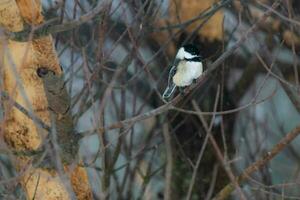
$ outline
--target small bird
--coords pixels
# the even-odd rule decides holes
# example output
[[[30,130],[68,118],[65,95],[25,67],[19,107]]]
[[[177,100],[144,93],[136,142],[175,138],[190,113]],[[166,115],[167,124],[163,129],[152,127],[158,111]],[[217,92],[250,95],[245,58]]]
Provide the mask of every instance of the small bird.
[[[183,46],[179,49],[177,53],[174,61],[169,73],[168,81],[168,85],[164,92],[162,96],[164,100],[165,99],[169,99],[171,96],[175,91],[176,87],[179,87],[180,90],[187,86],[191,85],[194,81],[202,75],[203,71],[202,57],[200,55],[199,51],[195,45],[191,44],[188,44]]]

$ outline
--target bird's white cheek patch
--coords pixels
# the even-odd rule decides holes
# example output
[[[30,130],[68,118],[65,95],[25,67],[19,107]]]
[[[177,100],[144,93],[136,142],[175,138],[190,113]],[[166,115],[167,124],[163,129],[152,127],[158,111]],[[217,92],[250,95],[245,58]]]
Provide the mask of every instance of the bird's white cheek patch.
[[[178,54],[177,52],[176,58],[177,58],[181,60],[186,59],[190,59],[195,57],[195,56],[185,51],[184,48],[181,48],[178,50]]]

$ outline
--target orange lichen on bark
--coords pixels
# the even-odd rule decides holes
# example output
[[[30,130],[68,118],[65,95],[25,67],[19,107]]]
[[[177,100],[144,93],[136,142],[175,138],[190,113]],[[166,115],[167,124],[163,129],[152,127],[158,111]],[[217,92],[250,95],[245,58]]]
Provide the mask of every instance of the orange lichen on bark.
[[[215,3],[220,1],[212,0],[187,0],[183,1],[179,0],[169,0],[168,18],[158,21],[156,26],[160,27],[164,27],[181,24],[182,23],[192,19],[198,16],[202,13],[210,8]],[[222,10],[219,10],[198,30],[197,29],[203,21],[203,19],[197,21],[182,29],[182,31],[191,35],[195,30],[198,35],[200,39],[209,41],[220,40],[222,39],[222,30],[223,14]],[[164,44],[165,42],[170,40],[170,32],[175,33],[181,29],[177,28],[153,33],[152,36],[159,44]],[[171,44],[167,46],[167,54],[171,55],[175,54],[177,49],[173,43],[169,43]]]
[[[42,9],[41,5],[40,0],[16,0],[18,6],[20,11],[21,15],[26,22],[30,24],[36,25],[41,24],[44,20],[43,16],[41,13]]]
[[[5,27],[8,31],[17,32],[23,30],[23,21],[20,15],[20,12],[16,3],[14,0],[1,0],[0,3],[0,26]]]
[[[59,64],[52,42],[52,36],[48,36],[33,41],[25,42],[19,42],[8,40],[6,44],[4,43],[2,47],[3,63],[4,83],[4,87],[13,99],[25,108],[29,110],[33,109],[38,117],[48,124],[50,123],[47,101],[44,90],[42,81],[38,76],[36,72],[39,67],[42,66],[54,71],[58,74],[62,74]],[[31,149],[37,149],[40,145],[42,141],[42,138],[37,128],[38,128],[34,122],[21,112],[15,108],[11,108],[8,101],[5,109],[6,123],[4,136],[7,142],[14,148],[18,150]],[[25,93],[21,93],[23,89]],[[28,102],[25,101],[27,97]]]
[[[76,195],[79,200],[88,200],[92,199],[92,192],[90,186],[87,184],[85,183],[88,183],[88,177],[86,172],[84,168],[77,166],[71,173],[70,178],[72,186]]]
[[[55,174],[49,173],[49,170],[43,169],[34,169],[33,171],[29,172],[27,172],[23,179],[22,184],[25,190],[27,195],[27,199],[48,200],[61,200],[70,199],[70,196],[68,192],[60,179],[60,177]]]
[[[48,200],[56,200],[69,199],[71,198],[65,186],[61,181],[54,170],[37,169],[33,171],[26,173],[22,183],[28,195],[27,198],[32,200],[35,194],[35,199]],[[78,200],[88,200],[92,199],[92,192],[88,183],[88,177],[86,172],[84,168],[80,167],[76,167],[70,171],[72,169],[68,169],[68,167],[65,167],[65,171],[70,174],[70,182]]]
[[[176,24],[184,22],[196,17],[200,14],[208,9],[215,3],[220,1],[212,0],[188,0],[184,1],[178,0],[171,0],[169,9],[170,15],[169,21],[173,24]],[[217,40],[221,40],[222,36],[222,30],[223,12],[220,10],[213,15],[197,32],[201,37],[206,39],[210,41]],[[204,20],[197,20],[197,22],[193,23],[186,28],[186,32],[190,33],[194,32],[203,21]]]
[[[58,58],[53,43],[52,36],[48,36],[39,38],[26,42],[19,42],[10,40],[0,41],[1,70],[3,75],[4,89],[12,99],[21,105],[29,111],[31,111],[46,124],[50,125],[50,119],[47,100],[42,80],[37,74],[37,68],[43,67],[55,72],[58,75],[62,74]],[[6,142],[13,150],[34,150],[39,148],[48,132],[39,128],[35,122],[23,113],[11,105],[10,102],[5,102],[5,119],[3,136]],[[31,166],[26,173],[24,173],[21,181],[28,199],[55,200],[53,199],[68,200],[71,198],[68,191],[55,170],[53,170]],[[5,1],[0,2],[0,25],[6,29],[14,32],[23,30],[23,24],[22,19],[31,24],[39,24],[43,22],[43,17],[41,14],[41,6],[39,0],[17,0],[18,6],[14,0]],[[70,178],[75,193],[78,199],[92,199],[90,188],[86,172],[83,168],[76,167]],[[19,170],[26,168],[32,161],[31,157],[22,156],[16,158],[16,169]]]

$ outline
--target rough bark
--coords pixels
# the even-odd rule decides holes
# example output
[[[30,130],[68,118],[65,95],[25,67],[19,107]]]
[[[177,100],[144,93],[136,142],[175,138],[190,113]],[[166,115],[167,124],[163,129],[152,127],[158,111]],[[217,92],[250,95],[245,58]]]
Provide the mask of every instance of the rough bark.
[[[69,104],[69,98],[63,83],[63,75],[56,52],[53,45],[53,41],[51,35],[25,42],[19,42],[7,39],[1,39],[0,43],[1,67],[4,85],[4,89],[9,95],[15,101],[33,113],[45,123],[49,126],[56,124],[57,141],[64,141],[58,144],[60,150],[59,156],[62,158],[64,178],[57,171],[55,166],[50,168],[43,166],[42,162],[37,163],[42,157],[38,155],[32,156],[16,156],[15,165],[17,170],[20,171],[21,183],[26,193],[28,199],[72,199],[72,193],[76,195],[77,199],[92,199],[91,191],[85,169],[76,164],[75,167],[70,167],[70,163],[79,163],[73,156],[72,160],[68,154],[76,155],[78,148],[77,140],[74,136],[74,129],[70,110],[60,113],[62,111],[56,106],[62,103]],[[19,110],[12,106],[11,102],[6,101],[4,106],[5,108],[5,121],[3,129],[4,140],[13,151],[43,150],[52,136],[48,131],[43,129],[36,123]],[[41,6],[39,0],[6,0],[0,2],[0,25],[8,31],[15,32],[24,30],[24,22],[36,25],[43,22],[43,17],[41,13]],[[42,76],[38,73],[41,68],[51,71],[55,76],[51,78]],[[59,88],[57,93],[49,94],[49,90],[51,90]],[[53,79],[60,83],[56,85],[52,85]],[[69,187],[63,179],[67,179],[67,182],[73,187]],[[73,141],[71,144],[66,141]],[[52,106],[51,111],[48,109]],[[66,137],[61,140],[61,137]]]

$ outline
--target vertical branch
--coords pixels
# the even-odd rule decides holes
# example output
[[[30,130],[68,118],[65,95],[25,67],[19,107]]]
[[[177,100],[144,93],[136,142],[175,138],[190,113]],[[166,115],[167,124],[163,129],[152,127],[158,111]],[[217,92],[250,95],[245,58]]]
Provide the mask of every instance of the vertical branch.
[[[163,134],[166,147],[166,155],[167,159],[166,160],[165,179],[165,183],[164,198],[166,200],[171,200],[172,198],[171,194],[172,189],[171,187],[172,179],[173,161],[173,155],[172,150],[171,139],[168,124],[166,123],[164,124],[163,125]]]
[[[223,166],[233,186],[238,190],[240,198],[246,200],[246,198],[242,190],[235,179],[235,177],[230,167],[225,161],[221,151],[217,143],[212,135],[208,125],[207,124],[203,117],[200,113],[201,111],[199,107],[196,103],[197,102],[193,101],[193,106],[196,111],[199,112],[198,117],[201,121],[208,135],[210,141],[216,153],[216,155],[219,160]],[[219,89],[218,87],[218,91],[216,100],[220,99],[219,98]],[[214,106],[214,110],[216,110],[217,104],[218,101],[216,101]]]
[[[192,192],[196,179],[197,174],[200,164],[201,160],[205,150],[209,137],[212,130],[215,118],[215,114],[213,114],[209,127],[205,124],[203,125],[206,126],[206,136],[202,145],[199,155],[197,159],[196,164],[193,170],[192,178],[189,187],[188,192],[186,198],[186,200],[190,200],[192,196]],[[215,113],[217,110],[217,106],[219,101],[220,93],[220,87],[218,87],[218,88],[215,99],[214,108],[213,112]],[[192,102],[195,107],[196,103],[194,99]],[[202,116],[201,118],[202,119],[202,123],[204,122],[204,118]]]

